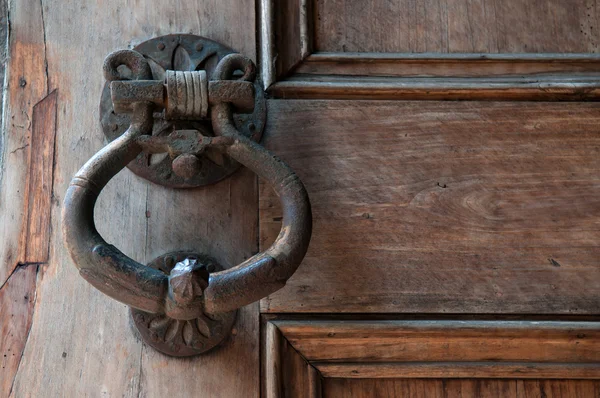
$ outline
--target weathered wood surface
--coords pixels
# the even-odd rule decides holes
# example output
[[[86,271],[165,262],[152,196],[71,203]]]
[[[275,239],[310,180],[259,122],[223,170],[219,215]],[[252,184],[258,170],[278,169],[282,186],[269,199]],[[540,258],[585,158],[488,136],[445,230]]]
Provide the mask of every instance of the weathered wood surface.
[[[272,98],[295,99],[345,99],[368,100],[372,99],[383,100],[470,100],[513,101],[578,101],[597,100],[600,96],[600,87],[598,76],[567,76],[558,74],[526,77],[502,77],[482,78],[476,77],[458,78],[454,77],[444,78],[406,78],[356,77],[297,75],[291,78],[273,84],[268,91]],[[334,71],[335,67],[329,68]]]
[[[11,6],[11,31],[9,47],[9,62],[7,68],[7,88],[9,92],[5,100],[4,123],[0,145],[2,152],[0,163],[0,284],[4,283],[19,264],[27,263],[26,246],[23,241],[25,232],[28,228],[28,186],[30,167],[29,163],[32,129],[33,107],[49,94],[47,78],[45,71],[46,53],[40,2],[26,2],[20,7]]]
[[[493,76],[506,78],[510,76],[517,77],[521,80],[546,77],[550,75],[561,76],[564,80],[582,76],[597,77],[600,58],[597,54],[492,54],[483,53],[467,54],[451,54],[429,53],[425,54],[367,53],[315,53],[306,57],[300,65],[294,70],[294,74],[307,74],[381,77],[489,77]]]
[[[349,398],[377,397],[398,398],[469,398],[473,397],[484,398],[532,398],[536,397],[557,398],[596,398],[600,393],[600,381],[584,380],[508,380],[486,379],[476,380],[444,379],[359,379],[325,378],[323,386],[323,397],[330,398],[336,398],[340,397]]]
[[[599,94],[597,37],[599,33],[594,28],[597,14],[595,2],[576,1],[568,3],[513,0],[507,2],[461,0],[457,2],[406,0],[385,2],[288,0],[284,1],[261,0],[259,6],[262,19],[261,36],[262,70],[265,87],[273,98],[312,99],[390,99],[413,100],[596,100]],[[435,24],[427,19],[440,20]]]
[[[182,32],[208,36],[255,58],[254,21],[254,3],[250,1],[144,2],[129,7],[117,2],[92,3],[19,0],[10,4],[11,29],[6,118],[2,139],[0,218],[0,288],[2,311],[2,355],[15,351],[19,360],[10,359],[3,363],[0,395],[18,397],[37,396],[238,396],[241,390],[247,396],[258,396],[258,304],[240,310],[235,330],[224,346],[203,357],[185,360],[168,358],[145,346],[130,330],[127,307],[108,298],[89,286],[78,274],[63,246],[59,225],[61,202],[71,177],[83,163],[105,144],[97,118],[100,93],[104,83],[101,70],[103,58],[111,51],[131,46],[158,35]],[[256,252],[257,232],[256,206],[257,193],[255,176],[245,170],[213,187],[188,191],[174,191],[151,185],[125,170],[110,183],[100,197],[95,214],[99,231],[125,253],[143,262],[169,250],[205,249],[225,265],[232,266]],[[35,136],[34,108],[52,91],[56,97],[56,131],[44,130],[44,140],[38,141]],[[49,238],[44,242],[23,231],[29,220],[40,221],[50,219]],[[36,190],[30,206],[26,200],[28,180],[34,185],[53,186],[52,190]],[[46,151],[29,155],[32,147],[40,144],[55,151],[48,164]],[[23,267],[28,257],[40,262],[36,285],[35,272],[39,264]],[[28,294],[36,300],[12,305],[10,299],[21,300]],[[19,317],[4,327],[4,318],[12,314]],[[40,193],[51,193],[51,201],[37,199]],[[49,255],[38,257],[34,251],[49,251]],[[23,275],[29,275],[26,283],[19,282]]]
[[[600,205],[598,112],[600,105],[593,103],[293,101],[271,100],[265,145],[291,165],[306,185],[313,206],[314,233],[306,259],[284,288],[261,302],[263,311],[272,312],[560,314],[597,314],[600,303],[600,252],[598,248]],[[266,247],[278,234],[281,217],[277,199],[268,188],[261,184],[260,207],[261,247]]]
[[[38,265],[20,266],[5,284],[0,286],[0,396],[5,397],[9,396],[21,359],[23,350],[28,338],[27,334],[31,326],[33,311],[36,299],[35,294]]]
[[[558,0],[441,0],[427,1],[421,0],[361,1],[336,0],[332,1],[315,0],[315,46],[317,51],[356,52],[429,52],[452,53],[536,53],[553,52],[580,53],[597,52],[600,44],[600,31],[598,23],[599,5],[597,1],[575,0],[570,1]]]

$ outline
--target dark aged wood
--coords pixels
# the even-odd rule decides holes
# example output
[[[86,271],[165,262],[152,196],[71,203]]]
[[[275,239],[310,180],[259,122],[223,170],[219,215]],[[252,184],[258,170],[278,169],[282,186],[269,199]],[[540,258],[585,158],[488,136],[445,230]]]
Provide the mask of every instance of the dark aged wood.
[[[537,101],[572,101],[597,100],[600,94],[600,77],[567,77],[556,75],[514,79],[501,77],[493,78],[403,78],[399,79],[391,78],[363,77],[350,78],[335,76],[318,76],[302,77],[298,76],[275,83],[269,88],[269,92],[274,98],[291,99],[351,99],[362,100],[369,99],[386,100],[483,100],[516,101],[526,100]]]
[[[343,397],[347,398],[380,397],[399,398],[403,397],[420,398],[468,398],[472,397],[485,398],[497,397],[502,398],[526,398],[541,397],[554,398],[558,397],[573,398],[596,398],[600,393],[600,381],[591,380],[523,380],[479,379],[474,380],[464,379],[404,379],[400,378],[392,379],[351,379],[329,378],[324,380],[323,393],[324,397]]]
[[[397,397],[412,396],[421,397],[444,396],[508,396],[501,393],[510,390],[510,396],[523,397],[529,394],[543,394],[546,389],[564,394],[559,396],[595,397],[594,392],[600,392],[600,381],[564,380],[600,378],[600,335],[598,322],[454,321],[369,321],[357,320],[335,321],[320,320],[298,321],[272,318],[265,321],[264,396],[270,398],[282,397],[375,396]],[[501,380],[515,378],[522,380]],[[564,395],[568,392],[577,395]]]
[[[522,79],[537,77],[538,79],[546,75],[569,73],[579,77],[598,78],[600,57],[596,54],[489,54],[483,53],[461,54],[420,53],[414,54],[382,53],[337,53],[328,52],[309,54],[295,70],[295,74],[388,77],[479,77],[493,76],[506,78],[510,76]]]
[[[600,47],[599,11],[600,3],[594,0],[573,0],[566,2],[562,0],[462,0],[458,1],[432,0],[350,1],[346,0],[314,0],[315,6],[314,22],[315,30],[314,42],[316,51],[344,52],[451,53],[596,53]]]
[[[600,259],[598,218],[600,214],[598,173],[600,169],[598,123],[599,103],[310,101],[271,100],[264,143],[293,167],[307,187],[313,208],[314,230],[308,256],[283,290],[262,301],[263,312],[422,313],[597,314],[600,303]],[[281,215],[275,195],[263,184],[260,193],[261,247],[266,247],[278,234]]]
[[[271,95],[278,98],[435,99],[574,100],[597,99],[599,91],[599,59],[596,53],[598,29],[594,30],[596,16],[595,5],[580,1],[567,5],[557,0],[553,3],[512,1],[500,3],[491,1],[425,2],[414,0],[390,2],[360,2],[301,0],[287,0],[276,2],[261,0],[258,9],[261,20],[261,52],[263,80]],[[443,23],[421,25],[427,18],[440,19]],[[413,80],[406,77],[436,78],[440,79]],[[483,79],[455,80],[455,78],[479,77]],[[368,78],[387,77],[377,81]]]

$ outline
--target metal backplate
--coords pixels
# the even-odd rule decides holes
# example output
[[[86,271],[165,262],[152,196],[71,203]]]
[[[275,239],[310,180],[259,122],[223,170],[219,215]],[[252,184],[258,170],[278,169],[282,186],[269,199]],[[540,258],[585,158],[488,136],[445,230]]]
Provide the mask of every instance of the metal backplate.
[[[208,79],[210,80],[215,67],[220,59],[234,51],[224,45],[203,37],[187,34],[178,34],[157,37],[144,42],[133,48],[147,59],[151,67],[154,80],[164,80],[166,70],[190,71],[195,70],[206,70]],[[239,163],[219,153],[208,153],[201,158],[201,172],[190,178],[184,178],[172,172],[172,159],[166,154],[150,154],[142,153],[127,166],[134,173],[157,184],[174,188],[191,188],[214,183],[230,175],[239,167]],[[235,114],[234,119],[237,129],[244,135],[258,142],[261,137],[266,117],[266,103],[260,83],[256,81],[255,86],[255,107],[252,114]],[[100,118],[103,131],[108,141],[112,141],[123,133],[130,125],[130,115],[114,113],[109,84],[106,82],[102,95],[100,107]],[[163,111],[154,114],[153,136],[165,136],[176,130],[199,130],[203,135],[214,136],[210,120],[185,121],[179,120],[165,120]]]
[[[205,314],[195,319],[189,320],[179,320],[171,318],[164,314],[154,314],[131,308],[131,314],[134,325],[145,342],[157,350],[167,355],[180,357],[201,354],[215,347],[228,337],[236,318],[236,311],[217,314]],[[205,264],[209,273],[222,270],[221,266],[213,259],[200,253],[179,251],[168,253],[153,260],[148,266],[168,274],[178,261],[182,261],[186,258],[196,258],[200,264]]]

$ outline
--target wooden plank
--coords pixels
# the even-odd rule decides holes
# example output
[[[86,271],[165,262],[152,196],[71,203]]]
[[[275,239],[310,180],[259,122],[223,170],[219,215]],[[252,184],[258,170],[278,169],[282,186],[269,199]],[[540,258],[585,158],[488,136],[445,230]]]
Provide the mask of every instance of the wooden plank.
[[[597,314],[600,302],[600,252],[596,244],[600,236],[597,220],[600,214],[597,148],[600,144],[597,132],[599,103],[428,102],[340,101],[271,101],[265,144],[293,167],[307,187],[313,208],[314,229],[307,257],[285,288],[262,301],[262,311],[273,312],[560,314]],[[267,187],[261,186],[260,207],[261,247],[266,248],[279,233],[281,214],[276,196]]]
[[[313,391],[327,391],[327,384],[332,378],[342,380],[347,379],[378,380],[385,386],[391,380],[402,378],[407,385],[402,387],[406,392],[413,380],[468,379],[497,379],[477,386],[477,390],[491,388],[497,396],[497,388],[504,390],[501,379],[580,379],[600,379],[600,324],[596,322],[506,321],[410,321],[342,320],[338,321],[277,319],[270,317],[265,324],[266,332],[264,336],[266,368],[264,373],[267,396],[305,396],[309,385],[314,385]],[[318,384],[311,384],[302,367],[294,366],[295,360],[289,356],[289,351],[300,357],[313,372],[313,379],[318,380]],[[461,389],[454,385],[452,396],[460,396]],[[511,391],[517,392],[515,383]],[[285,392],[295,391],[296,395]]]
[[[495,363],[473,362],[456,362],[446,363],[442,362],[392,363],[329,363],[313,362],[312,365],[320,372],[323,377],[334,378],[360,378],[375,379],[396,378],[400,376],[404,378],[495,378],[508,379],[512,378],[527,379],[537,379],[541,377],[552,379],[600,379],[600,363],[570,364],[557,363],[553,364],[541,363],[521,363],[499,362]]]
[[[148,220],[145,247],[145,258],[151,259],[173,249],[184,250],[197,250],[209,254],[227,268],[237,265],[257,252],[257,216],[256,212],[257,190],[256,176],[244,168],[220,183],[201,189],[184,191],[148,186],[145,216]],[[259,359],[258,344],[258,316],[259,304],[255,303],[239,310],[236,325],[231,337],[221,346],[211,352],[188,361],[166,360],[164,356],[147,346],[142,349],[141,359],[143,378],[140,384],[141,396],[167,396],[173,393],[174,385],[164,380],[176,381],[183,396],[195,395],[197,391],[206,391],[207,395],[235,396],[239,391],[248,391],[249,395],[258,396]],[[223,380],[222,384],[215,384],[215,380]],[[202,368],[202,377],[198,377]]]
[[[49,93],[45,70],[46,56],[41,5],[39,1],[25,0],[18,7],[11,3],[10,15],[11,21],[9,44],[9,60],[6,71],[7,77],[6,82],[8,91],[4,103],[4,127],[1,132],[0,145],[1,152],[0,159],[0,286],[4,283],[19,263],[26,263],[26,251],[22,240],[24,232],[28,228],[27,219],[27,187],[32,129],[33,107]]]
[[[424,398],[467,398],[471,397],[486,398],[529,398],[538,397],[556,398],[560,397],[579,398],[596,398],[600,390],[600,381],[582,380],[476,380],[430,379],[426,380],[418,379],[355,379],[325,378],[324,383],[324,396],[329,397],[361,398],[368,396],[393,398],[397,397]]]
[[[549,74],[564,74],[566,78],[585,74],[589,77],[598,77],[600,58],[597,54],[458,54],[421,53],[413,54],[382,53],[316,53],[308,56],[295,70],[295,74],[341,75],[347,76],[424,77],[470,77],[515,76],[515,86],[526,77],[542,79]]]
[[[302,16],[306,17],[306,14],[302,12],[302,7],[307,2],[303,0],[291,0],[287,1],[275,1],[270,3],[273,8],[274,28],[275,33],[274,40],[276,52],[272,54],[273,58],[272,61],[275,65],[275,69],[277,72],[277,77],[285,76],[307,55],[303,49],[307,40],[306,36],[302,37]]]
[[[210,0],[192,3],[143,1],[132,6],[110,1],[100,4],[47,0],[40,2],[20,0],[11,3],[11,60],[9,71],[10,128],[1,167],[14,167],[2,175],[2,185],[11,184],[15,189],[3,190],[0,200],[3,234],[9,243],[2,242],[2,277],[5,273],[4,264],[19,263],[17,242],[11,243],[21,230],[20,218],[27,216],[23,210],[24,185],[28,168],[26,161],[28,152],[17,148],[28,144],[30,109],[51,90],[57,89],[57,126],[54,179],[48,264],[41,267],[32,325],[13,384],[12,396],[193,396],[234,396],[243,390],[246,396],[259,396],[258,347],[258,305],[241,309],[231,338],[222,347],[205,356],[186,360],[167,358],[145,346],[131,331],[127,307],[108,298],[91,287],[79,276],[63,246],[60,230],[60,206],[71,177],[104,143],[98,120],[98,107],[103,81],[101,68],[104,57],[111,51],[128,47],[155,36],[179,32],[188,32],[211,37],[255,59],[254,1]],[[126,254],[143,263],[166,251],[195,248],[209,250],[226,266],[233,266],[257,251],[256,178],[247,171],[212,187],[189,191],[168,190],[146,182],[125,170],[107,185],[96,206],[95,217],[98,229],[103,236]],[[26,84],[19,86],[19,77],[26,78]],[[3,221],[11,217],[18,220],[10,224]],[[47,48],[47,69],[44,63]]]
[[[14,378],[19,368],[23,352],[31,326],[33,313],[36,300],[36,278],[38,269],[36,265],[18,267],[5,284],[0,287],[0,375],[0,396],[8,397],[12,391]]]
[[[326,378],[324,381],[324,397],[331,397],[360,398],[369,396],[374,397],[387,397],[392,398],[396,397],[423,398],[440,398],[444,397],[443,381],[439,380],[399,379],[392,380],[348,379],[334,379]]]
[[[598,29],[598,2],[580,0],[565,2],[561,0],[539,1],[517,0],[457,0],[451,1],[427,0],[407,0],[356,2],[343,0],[315,2],[316,12],[314,16],[315,30],[315,46],[318,51],[343,52],[390,52],[415,53],[428,52],[451,53],[544,53],[553,52],[576,53],[597,53],[600,40]]]
[[[598,322],[502,321],[358,321],[273,321],[288,342],[310,362],[489,362],[493,363],[518,362],[524,364],[535,362],[566,364],[579,364],[594,363],[600,367],[600,330]]]
[[[264,384],[263,395],[267,398],[300,397],[311,398],[321,398],[321,385],[322,377],[318,370],[308,363],[289,343],[282,335],[280,331],[273,322],[268,322],[263,326],[265,327],[264,338],[264,357],[263,368]]]
[[[600,86],[598,78],[592,75],[541,75],[506,77],[434,77],[430,78],[414,77],[352,77],[323,75],[304,75],[298,74],[269,86],[268,92],[273,98],[294,99],[346,99],[367,100],[371,99],[384,100],[476,100],[499,101],[573,101],[596,100],[600,97]],[[431,67],[422,70],[436,70]]]
[[[600,381],[584,381],[562,380],[517,380],[517,395],[524,398],[543,397],[551,398],[566,397],[597,397],[600,393]]]
[[[23,230],[22,243],[24,247],[26,263],[44,263],[48,261],[50,237],[50,223],[54,160],[54,149],[56,133],[56,123],[57,91],[55,90],[33,107],[32,129],[29,162],[29,169],[27,177],[26,211],[27,217],[26,226]]]

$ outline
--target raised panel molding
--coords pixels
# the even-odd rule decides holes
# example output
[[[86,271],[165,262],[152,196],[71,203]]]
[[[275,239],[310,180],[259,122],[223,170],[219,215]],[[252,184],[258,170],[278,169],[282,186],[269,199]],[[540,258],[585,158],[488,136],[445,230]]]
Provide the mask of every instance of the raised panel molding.
[[[320,397],[322,383],[328,378],[379,379],[383,378],[422,379],[438,378],[449,379],[592,379],[600,377],[600,322],[541,321],[363,320],[282,320],[268,317],[263,324],[263,380],[263,393],[267,398],[292,397]]]
[[[600,53],[422,53],[322,52],[315,51],[315,16],[313,0],[259,0],[258,13],[260,28],[260,55],[262,76],[265,88],[273,98],[373,99],[440,100],[570,100],[579,101],[599,98],[600,93]]]

